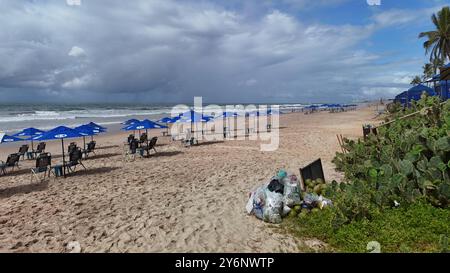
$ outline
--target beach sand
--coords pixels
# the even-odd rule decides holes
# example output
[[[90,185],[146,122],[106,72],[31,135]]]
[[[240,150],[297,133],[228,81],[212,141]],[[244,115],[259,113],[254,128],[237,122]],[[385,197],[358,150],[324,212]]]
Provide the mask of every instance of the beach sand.
[[[157,149],[159,153],[149,158],[138,158],[133,162],[123,162],[123,144],[128,133],[121,133],[96,137],[98,147],[97,154],[83,161],[88,170],[81,170],[65,179],[48,179],[44,182],[30,182],[30,168],[35,161],[20,161],[21,170],[0,177],[0,252],[68,252],[67,244],[72,241],[80,242],[82,252],[299,252],[306,243],[286,234],[281,234],[273,226],[246,214],[245,207],[250,190],[268,181],[281,168],[299,174],[299,168],[318,158],[322,159],[327,180],[342,180],[342,175],[336,172],[331,161],[339,148],[336,133],[351,138],[362,137],[362,123],[376,123],[374,107],[334,114],[323,112],[307,115],[298,112],[280,116],[280,148],[273,152],[261,152],[258,141],[233,141],[202,143],[198,146],[185,148],[178,142],[171,142],[169,138],[159,137]],[[47,142],[47,151],[52,152],[54,164],[60,161],[61,145],[59,141]],[[0,156],[4,161],[9,153],[17,151],[17,147],[0,147]]]

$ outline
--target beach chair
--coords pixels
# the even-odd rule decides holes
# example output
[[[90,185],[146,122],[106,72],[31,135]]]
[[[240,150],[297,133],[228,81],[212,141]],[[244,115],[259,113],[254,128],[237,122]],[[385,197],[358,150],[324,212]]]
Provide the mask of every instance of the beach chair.
[[[37,179],[39,181],[44,181],[48,172],[48,177],[50,177],[51,165],[51,154],[49,153],[42,153],[37,157],[36,162],[36,167],[31,169],[31,182],[33,182],[33,177]],[[41,173],[45,173],[43,179],[40,179],[37,175]]]
[[[22,156],[22,160],[24,160],[25,156],[26,152],[27,153],[29,149],[29,145],[22,145],[19,149],[18,155],[19,154],[21,158]]]
[[[80,165],[86,170],[86,168],[82,162],[82,156],[83,152],[82,152],[81,148],[76,148],[76,149],[72,151],[73,152],[69,154],[69,161],[65,166],[68,170],[69,172],[73,172],[75,171],[77,166]]]
[[[198,140],[194,137],[192,135],[191,130],[187,130],[185,136],[182,140],[182,142],[186,148],[187,147],[192,146],[198,144]]]
[[[36,156],[41,154],[45,152],[46,147],[46,143],[44,142],[40,142],[42,143],[39,143],[35,151],[32,151],[33,155]]]
[[[18,153],[13,154],[9,155],[6,161],[7,162],[0,161],[0,171],[3,175],[6,174],[6,169],[11,167],[13,172],[15,167],[19,168],[19,165],[18,165],[20,158],[21,155]]]
[[[127,161],[131,160],[135,160],[138,147],[139,147],[139,141],[135,139],[134,139],[128,144],[129,148],[126,152],[125,156],[125,160]]]
[[[130,134],[127,139],[127,143],[130,144],[132,140],[136,139],[135,138],[134,134]]]
[[[69,155],[77,149],[77,144],[75,142],[71,142],[73,143],[70,143],[68,147],[68,151]]]
[[[153,137],[150,141],[148,145],[149,146],[146,146],[142,147],[142,150],[147,152],[147,155],[149,155],[151,150],[155,150],[154,151],[156,154],[157,152],[155,148],[158,138],[159,137]]]
[[[144,134],[141,134],[139,141],[140,145],[142,145],[146,143],[147,143],[148,139],[148,135],[146,133],[142,133]]]
[[[92,141],[88,143],[86,149],[83,150],[83,153],[85,156],[86,159],[90,153],[94,153],[95,156],[95,150],[96,142],[94,141]]]

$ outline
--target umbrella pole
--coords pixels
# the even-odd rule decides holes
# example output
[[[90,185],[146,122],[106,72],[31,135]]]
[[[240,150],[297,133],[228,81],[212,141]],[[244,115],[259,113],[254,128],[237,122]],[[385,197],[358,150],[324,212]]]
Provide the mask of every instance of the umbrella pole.
[[[83,147],[85,147],[82,149],[86,150],[86,145],[85,136],[83,136],[83,145],[84,143]]]
[[[62,150],[63,164],[63,168],[62,166],[64,178],[66,178],[66,172],[65,168],[66,168],[65,160],[64,145],[64,140],[63,138],[61,139],[62,143]]]
[[[149,156],[149,148],[148,150],[149,146],[148,133],[148,129],[146,129],[146,133],[147,137],[146,139],[147,149],[147,156]]]

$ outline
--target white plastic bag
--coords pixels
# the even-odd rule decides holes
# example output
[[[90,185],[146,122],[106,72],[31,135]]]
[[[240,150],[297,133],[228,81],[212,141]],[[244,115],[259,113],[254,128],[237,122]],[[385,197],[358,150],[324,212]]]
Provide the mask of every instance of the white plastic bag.
[[[250,197],[247,203],[246,208],[247,213],[255,215],[258,218],[262,220],[263,218],[263,212],[266,201],[265,199],[266,199],[265,195],[266,185],[264,185],[259,187],[254,191],[250,194]]]
[[[290,213],[291,209],[291,208],[285,205],[284,204],[282,211],[282,216],[284,217],[288,215]]]
[[[250,195],[249,199],[246,206],[246,210],[248,214],[251,214],[253,210],[254,194],[256,193],[252,192]]]
[[[332,207],[333,205],[332,201],[331,200],[326,198],[322,196],[319,196],[318,203],[318,207],[321,209],[323,209],[327,207]]]
[[[280,223],[282,220],[281,215],[283,207],[283,195],[279,193],[269,191],[267,188],[265,191],[265,205],[263,211],[263,220],[272,223]]]
[[[286,178],[288,179],[284,179],[284,201],[285,205],[292,208],[293,207],[301,204],[301,200],[300,185],[298,180],[296,176],[293,175]]]

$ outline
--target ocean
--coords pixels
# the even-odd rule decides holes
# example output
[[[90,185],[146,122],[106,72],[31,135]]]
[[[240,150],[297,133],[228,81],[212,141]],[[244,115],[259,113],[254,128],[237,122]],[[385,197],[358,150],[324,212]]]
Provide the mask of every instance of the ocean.
[[[78,126],[92,121],[106,127],[120,128],[119,124],[131,118],[157,120],[165,116],[170,116],[172,108],[176,104],[140,105],[118,104],[70,104],[65,105],[45,104],[0,104],[0,132],[13,133],[29,127],[34,127],[43,130],[47,130],[62,125],[70,127]],[[281,112],[289,112],[303,108],[310,104],[294,103],[280,105]]]

